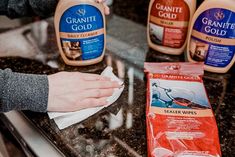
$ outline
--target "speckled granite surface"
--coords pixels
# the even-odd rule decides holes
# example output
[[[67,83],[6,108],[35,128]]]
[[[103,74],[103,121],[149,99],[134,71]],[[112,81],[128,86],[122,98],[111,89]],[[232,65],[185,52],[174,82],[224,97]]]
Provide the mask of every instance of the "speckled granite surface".
[[[10,68],[14,71],[28,73],[45,74],[49,74],[64,70],[69,71],[75,71],[99,73],[108,65],[112,66],[116,75],[125,80],[125,89],[122,95],[118,101],[106,109],[89,118],[83,122],[72,126],[63,130],[59,130],[52,119],[51,121],[46,114],[35,113],[27,111],[23,113],[51,142],[67,156],[71,157],[76,156],[89,157],[98,156],[102,157],[113,156],[129,157],[133,156],[137,157],[142,156],[147,156],[147,151],[145,125],[145,86],[143,70],[143,64],[144,60],[151,62],[159,61],[184,61],[184,56],[171,56],[161,54],[147,48],[145,38],[141,39],[133,37],[133,33],[126,33],[126,41],[121,39],[124,38],[117,34],[125,34],[128,25],[134,25],[127,22],[115,30],[110,29],[108,43],[105,59],[100,63],[92,66],[82,67],[73,67],[65,65],[58,54],[58,50],[56,45],[52,20],[48,20],[26,26],[19,29],[0,34],[0,68]],[[231,157],[235,156],[235,88],[235,69],[233,68],[228,74],[219,74],[205,73],[204,79],[207,91],[215,113],[219,129],[222,152],[224,157]],[[143,26],[136,25],[137,31],[143,29]],[[118,16],[114,21],[121,20]],[[115,23],[110,22],[110,27]],[[140,37],[145,32],[140,32]],[[134,34],[138,37],[138,32]],[[135,42],[136,38],[139,41]]]

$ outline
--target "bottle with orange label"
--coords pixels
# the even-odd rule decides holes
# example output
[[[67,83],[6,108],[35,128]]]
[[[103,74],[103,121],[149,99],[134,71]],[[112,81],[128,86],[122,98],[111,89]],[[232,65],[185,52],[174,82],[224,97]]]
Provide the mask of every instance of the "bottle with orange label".
[[[178,55],[182,54],[186,46],[188,29],[189,24],[194,12],[196,8],[196,0],[151,0],[149,5],[148,20],[147,33],[148,43],[150,47],[160,52],[173,55]]]
[[[193,16],[191,25],[189,30],[189,34],[187,45],[187,59],[192,62],[204,62],[204,69],[207,71],[219,73],[225,73],[231,68],[235,61],[235,4],[235,0],[225,0],[221,1],[207,0],[202,3]]]
[[[94,64],[99,62],[103,60],[104,55],[106,40],[106,35],[105,18],[103,5],[95,2],[95,0],[60,0],[57,6],[54,19],[56,35],[57,39],[57,44],[61,55],[65,63],[69,65],[78,66],[82,66]]]

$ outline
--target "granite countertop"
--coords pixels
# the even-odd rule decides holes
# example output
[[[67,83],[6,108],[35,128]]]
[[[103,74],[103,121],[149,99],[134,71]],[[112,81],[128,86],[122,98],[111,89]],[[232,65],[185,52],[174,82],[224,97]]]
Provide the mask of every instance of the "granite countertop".
[[[117,102],[84,121],[69,127],[63,130],[59,130],[53,120],[49,119],[46,113],[38,113],[27,111],[22,112],[51,142],[67,156],[74,156],[91,157],[95,156],[106,157],[112,157],[119,156],[126,157],[133,156],[137,157],[142,156],[147,156],[147,152],[145,114],[145,94],[146,90],[144,78],[143,67],[144,61],[155,62],[167,62],[185,61],[183,56],[172,56],[161,54],[152,50],[147,47],[145,36],[145,27],[128,21],[115,15],[108,25],[107,48],[105,57],[103,61],[95,65],[84,67],[73,67],[65,65],[60,56],[56,45],[55,36],[53,25],[53,20],[49,19],[21,27],[21,28],[2,33],[0,35],[0,69],[10,68],[14,71],[19,72],[41,74],[51,74],[60,71],[75,71],[95,73],[99,73],[108,65],[113,67],[115,74],[125,81],[125,88],[123,93]],[[207,92],[215,114],[219,130],[222,152],[225,157],[235,156],[235,73],[235,69],[233,68],[226,74],[219,74],[205,73],[204,80]],[[115,27],[118,20],[126,23],[119,27]],[[136,33],[133,31],[144,32],[142,33]],[[123,38],[122,34],[126,34]],[[127,31],[132,33],[125,33]]]

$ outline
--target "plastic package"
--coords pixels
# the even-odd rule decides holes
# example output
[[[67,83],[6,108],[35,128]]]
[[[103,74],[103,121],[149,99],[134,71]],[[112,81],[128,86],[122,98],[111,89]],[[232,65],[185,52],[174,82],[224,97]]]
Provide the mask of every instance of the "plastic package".
[[[217,157],[221,156],[217,125],[206,92],[202,79],[203,73],[203,63],[145,63],[145,71],[147,75],[147,97],[146,116],[147,128],[148,150],[148,156],[159,157]]]

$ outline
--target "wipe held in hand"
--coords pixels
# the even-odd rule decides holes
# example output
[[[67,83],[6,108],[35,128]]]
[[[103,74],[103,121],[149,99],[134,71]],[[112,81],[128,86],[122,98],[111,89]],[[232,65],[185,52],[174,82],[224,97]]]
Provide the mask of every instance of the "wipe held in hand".
[[[108,104],[106,106],[102,106],[98,107],[90,108],[85,109],[74,112],[48,112],[48,115],[50,119],[54,119],[54,120],[57,125],[59,129],[63,129],[76,123],[78,123],[84,120],[98,112],[104,108],[107,107],[115,102],[120,96],[124,89],[124,85],[122,88],[116,89],[115,90],[112,96],[108,97],[107,102],[108,100]],[[120,85],[124,83],[118,78],[118,77],[114,75],[112,67],[107,66],[105,69],[101,74],[103,76],[105,76],[111,78],[112,81],[118,81]]]

